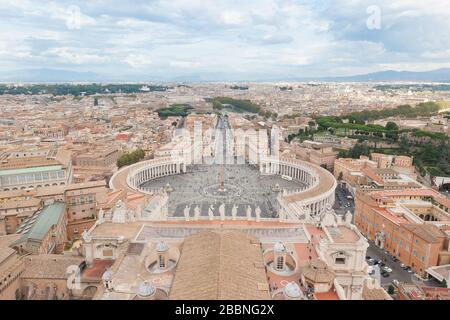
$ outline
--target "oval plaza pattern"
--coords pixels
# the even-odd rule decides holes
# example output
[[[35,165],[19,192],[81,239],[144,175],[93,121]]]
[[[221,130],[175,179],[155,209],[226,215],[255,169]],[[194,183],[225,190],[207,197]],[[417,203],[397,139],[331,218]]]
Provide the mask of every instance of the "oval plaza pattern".
[[[319,215],[326,211],[334,202],[335,189],[338,184],[332,174],[321,167],[299,160],[268,157],[259,159],[259,171],[261,175],[266,175],[289,176],[295,181],[301,182],[305,187],[297,190],[280,192],[277,198],[278,202],[278,215],[281,220],[304,220],[308,214],[315,216]],[[174,157],[164,157],[141,162],[119,170],[112,178],[110,182],[111,189],[125,188],[131,191],[146,194],[154,194],[143,186],[155,179],[167,176],[182,174],[186,172],[187,166],[182,157],[178,158]]]

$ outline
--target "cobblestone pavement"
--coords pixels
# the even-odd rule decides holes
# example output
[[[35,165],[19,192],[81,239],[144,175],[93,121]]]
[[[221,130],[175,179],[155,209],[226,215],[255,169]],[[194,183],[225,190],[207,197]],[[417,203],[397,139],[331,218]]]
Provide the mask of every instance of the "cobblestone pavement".
[[[274,217],[276,214],[276,198],[278,194],[271,189],[277,184],[283,189],[288,190],[298,190],[306,186],[298,181],[289,181],[275,175],[266,175],[262,176],[257,168],[247,165],[225,165],[225,192],[218,192],[220,165],[197,165],[189,166],[186,173],[172,176],[163,177],[147,182],[143,186],[150,190],[155,190],[160,189],[169,184],[173,190],[169,194],[169,212],[175,212],[174,216],[184,216],[183,212],[186,206],[190,206],[190,215],[194,216],[194,209],[197,204],[201,207],[201,216],[207,216],[210,205],[214,205],[214,215],[219,215],[218,208],[222,203],[225,203],[227,215],[231,215],[231,209],[234,204],[237,204],[237,216],[246,216],[246,210],[249,205],[252,209],[252,216],[255,216],[255,209],[258,205],[261,210],[261,217]]]

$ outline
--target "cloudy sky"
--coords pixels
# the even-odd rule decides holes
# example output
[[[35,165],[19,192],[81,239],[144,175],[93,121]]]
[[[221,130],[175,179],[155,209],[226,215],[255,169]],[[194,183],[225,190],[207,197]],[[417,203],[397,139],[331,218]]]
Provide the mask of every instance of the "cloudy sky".
[[[244,80],[282,78],[350,75],[390,69],[420,71],[450,66],[450,0],[401,0],[391,1],[339,0],[315,1],[291,0],[138,0],[131,1],[115,0],[56,1],[14,0],[0,0],[0,73],[9,74],[19,70],[44,68],[96,73],[106,79],[218,79],[240,79]]]

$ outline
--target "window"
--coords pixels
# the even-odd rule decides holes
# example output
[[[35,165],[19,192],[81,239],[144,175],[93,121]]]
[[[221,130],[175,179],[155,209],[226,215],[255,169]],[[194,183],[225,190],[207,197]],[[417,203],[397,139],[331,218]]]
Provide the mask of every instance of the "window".
[[[159,267],[161,268],[165,268],[165,260],[163,255],[159,255]]]
[[[341,257],[339,257],[335,259],[335,264],[345,264],[345,258]]]
[[[277,268],[278,270],[282,270],[284,266],[284,261],[283,257],[278,257],[277,260]]]

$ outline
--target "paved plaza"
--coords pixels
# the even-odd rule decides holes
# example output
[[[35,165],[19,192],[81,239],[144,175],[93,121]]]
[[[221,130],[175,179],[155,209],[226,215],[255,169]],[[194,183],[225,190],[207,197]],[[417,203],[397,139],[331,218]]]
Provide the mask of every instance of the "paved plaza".
[[[219,174],[221,169],[221,165],[196,165],[188,166],[186,173],[158,178],[142,184],[148,190],[158,190],[168,185],[173,189],[169,194],[169,216],[184,217],[185,206],[189,206],[190,216],[193,217],[195,206],[200,206],[201,216],[208,216],[208,210],[212,204],[214,216],[220,216],[219,207],[223,202],[225,206],[225,214],[230,217],[233,205],[237,205],[237,217],[246,217],[248,205],[252,210],[252,217],[256,217],[255,210],[258,205],[261,210],[261,217],[276,217],[276,198],[279,193],[271,189],[278,184],[280,189],[291,190],[296,190],[306,187],[301,182],[285,180],[276,175],[261,175],[258,168],[247,164],[241,165],[224,165],[224,181],[225,191],[219,191]]]
[[[285,180],[276,175],[269,175],[261,176],[258,167],[247,164],[239,164],[235,159],[229,159],[230,155],[233,158],[232,143],[233,139],[226,117],[220,116],[217,122],[214,141],[215,147],[215,161],[207,162],[212,164],[192,165],[187,167],[186,173],[158,178],[144,183],[141,187],[150,191],[157,190],[170,186],[169,199],[169,216],[184,217],[185,210],[189,208],[189,216],[194,217],[196,205],[200,208],[200,216],[208,216],[211,209],[214,216],[220,216],[219,207],[224,203],[226,216],[231,216],[233,208],[236,205],[236,216],[241,217],[246,217],[251,207],[251,217],[255,217],[258,206],[261,211],[260,216],[264,218],[277,218],[277,197],[282,190],[292,191],[301,189],[306,186],[298,181]],[[273,190],[278,185],[280,191]]]

